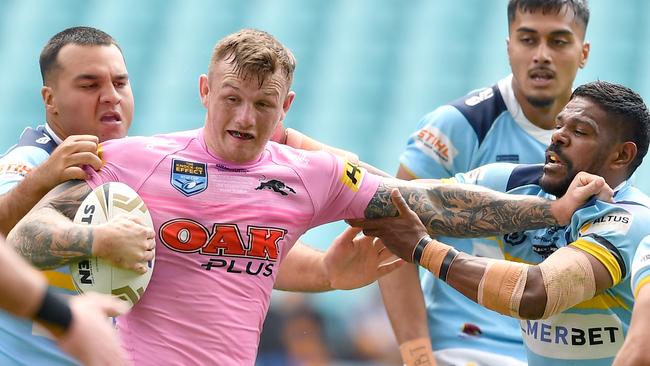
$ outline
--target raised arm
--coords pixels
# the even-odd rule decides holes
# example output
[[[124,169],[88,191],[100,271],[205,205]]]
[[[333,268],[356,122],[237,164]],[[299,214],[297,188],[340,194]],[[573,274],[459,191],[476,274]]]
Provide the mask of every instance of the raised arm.
[[[21,255],[36,266],[42,269],[57,268],[75,259],[92,256],[97,256],[107,259],[116,265],[142,273],[147,272],[145,262],[152,259],[155,243],[153,230],[149,229],[139,218],[125,215],[116,217],[105,224],[91,226],[72,223],[72,219],[83,200],[92,190],[86,182],[77,180],[63,183],[48,194],[16,225],[7,238],[8,244],[14,246]]]
[[[505,194],[474,185],[456,184],[436,184],[434,180],[429,180],[425,183],[384,178],[365,210],[365,217],[374,221],[377,226],[387,225],[381,218],[397,216],[397,210],[390,198],[392,189],[397,188],[408,205],[418,216],[430,234],[435,236],[480,237],[558,225],[562,226],[568,224],[574,211],[594,195],[598,194],[602,199],[609,200],[613,193],[601,177],[581,172],[561,199],[551,201],[536,197]],[[358,225],[364,220],[349,220],[349,223]]]
[[[560,248],[539,265],[531,265],[503,260],[476,257],[468,254],[458,252],[454,248],[430,238],[414,212],[410,210],[396,189],[392,198],[402,217],[402,228],[406,227],[406,221],[410,222],[411,229],[394,231],[369,229],[367,234],[380,236],[385,244],[398,255],[406,260],[419,264],[472,300],[490,309],[505,315],[523,319],[533,319],[546,318],[559,313],[581,302],[589,299],[621,280],[613,277],[603,263],[587,252],[573,246]]]

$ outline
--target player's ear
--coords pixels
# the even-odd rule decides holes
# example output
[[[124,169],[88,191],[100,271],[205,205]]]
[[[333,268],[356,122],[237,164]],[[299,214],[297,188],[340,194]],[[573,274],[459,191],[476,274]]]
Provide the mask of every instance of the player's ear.
[[[623,169],[629,169],[629,165],[633,162],[637,154],[637,147],[635,143],[630,141],[627,141],[622,143],[616,148],[614,158],[612,164],[616,167]]]
[[[47,86],[43,86],[41,90],[41,93],[42,99],[47,113],[56,114],[58,113],[58,111],[55,105],[55,98],[54,93],[51,87]]]
[[[584,68],[586,65],[588,60],[590,49],[590,43],[586,41],[584,42],[583,43],[582,48],[581,59],[579,65],[580,68]]]
[[[199,78],[199,92],[202,105],[206,108],[208,108],[209,82],[208,77],[206,74],[202,74]]]
[[[289,91],[283,103],[283,109],[285,114],[288,112],[291,106],[296,94],[293,91]]]

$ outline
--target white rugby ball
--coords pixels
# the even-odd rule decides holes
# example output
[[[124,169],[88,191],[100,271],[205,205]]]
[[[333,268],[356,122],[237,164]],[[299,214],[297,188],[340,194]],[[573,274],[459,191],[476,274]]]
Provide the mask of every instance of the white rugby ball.
[[[147,262],[148,269],[146,273],[141,275],[133,271],[113,266],[109,261],[96,257],[91,257],[70,263],[69,267],[75,286],[80,293],[90,291],[114,295],[125,301],[131,307],[138,302],[146,289],[152,275],[154,264],[154,260]],[[131,188],[125,184],[117,182],[109,182],[95,188],[83,201],[76,213],[73,222],[80,224],[94,225],[106,223],[110,219],[127,213],[141,217],[149,227],[153,228],[153,223],[148,210],[140,196]]]

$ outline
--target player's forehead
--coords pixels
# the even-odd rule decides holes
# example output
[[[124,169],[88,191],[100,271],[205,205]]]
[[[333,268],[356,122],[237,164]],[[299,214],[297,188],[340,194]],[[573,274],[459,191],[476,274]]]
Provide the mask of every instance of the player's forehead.
[[[566,5],[558,9],[545,10],[541,9],[525,9],[517,8],[515,12],[515,16],[509,27],[510,34],[526,32],[530,33],[549,34],[571,34],[583,38],[585,31],[584,27],[572,8]]]
[[[70,79],[77,79],[81,75],[93,78],[109,77],[114,78],[118,77],[121,78],[128,77],[128,73],[122,53],[116,45],[107,45],[89,46],[74,44],[68,44],[61,48],[57,57],[57,67],[60,75]]]
[[[219,87],[238,90],[258,93],[267,96],[280,96],[283,92],[286,94],[288,88],[286,79],[280,70],[276,70],[273,74],[259,74],[252,71],[246,71],[241,69],[238,65],[225,61],[220,61],[214,66],[213,80]]]

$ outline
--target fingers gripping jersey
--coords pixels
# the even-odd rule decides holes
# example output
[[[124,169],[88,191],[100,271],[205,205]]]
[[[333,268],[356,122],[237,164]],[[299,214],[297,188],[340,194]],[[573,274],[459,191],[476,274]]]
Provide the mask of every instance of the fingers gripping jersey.
[[[13,316],[0,310],[0,365],[74,365],[78,364],[68,356],[59,350],[52,339],[47,336],[47,332],[34,322]],[[40,126],[35,129],[26,128],[23,132],[18,143],[7,151],[0,159],[0,195],[8,192],[23,180],[28,173],[43,163],[55,149],[60,141],[51,131],[48,132],[45,126]],[[60,293],[75,294],[74,288],[68,267],[66,266],[55,270],[44,272],[51,286],[55,287]]]
[[[594,200],[575,212],[569,225],[564,228],[555,227],[509,234],[499,238],[506,259],[532,264],[538,264],[560,247],[569,245],[591,254],[603,264],[613,281],[613,286],[591,299],[547,319],[521,321],[521,330],[528,353],[528,361],[530,365],[599,365],[610,365],[623,340],[630,322],[633,301],[630,286],[630,268],[632,257],[640,243],[650,232],[650,199],[625,181],[615,189],[614,204]],[[491,164],[465,174],[458,174],[454,180],[465,183],[477,184],[493,189],[514,194],[534,195],[550,199],[554,197],[542,191],[538,183],[542,173],[542,165]]]
[[[512,88],[512,75],[501,80],[494,86],[476,91],[447,105],[442,106],[420,120],[418,131],[409,138],[407,146],[400,158],[401,164],[417,178],[449,178],[455,174],[469,171],[485,164],[498,162],[537,163],[543,162],[546,147],[550,141],[552,131],[539,128],[526,119],[514,96]],[[454,350],[467,355],[469,350],[507,356],[522,361],[526,360],[518,322],[514,319],[490,311],[473,302],[427,271],[421,271],[421,279],[433,349],[437,351],[444,350]],[[469,239],[443,238],[458,249],[474,255],[496,258],[504,258],[495,237]],[[485,357],[476,357],[472,360],[478,365],[505,365],[503,358],[491,362]],[[454,362],[459,364],[467,360],[456,357]]]
[[[129,313],[118,318],[118,330],[136,365],[195,364],[254,365],[261,328],[269,305],[270,295],[279,265],[299,236],[311,227],[343,218],[363,217],[363,212],[380,183],[378,178],[325,152],[305,152],[269,142],[259,161],[238,166],[221,160],[208,152],[203,139],[203,129],[181,133],[144,138],[129,138],[102,144],[102,154],[105,165],[99,173],[93,173],[89,183],[94,187],[108,181],[118,181],[128,184],[140,194],[151,212],[157,236],[156,265],[148,288],[141,300]]]

